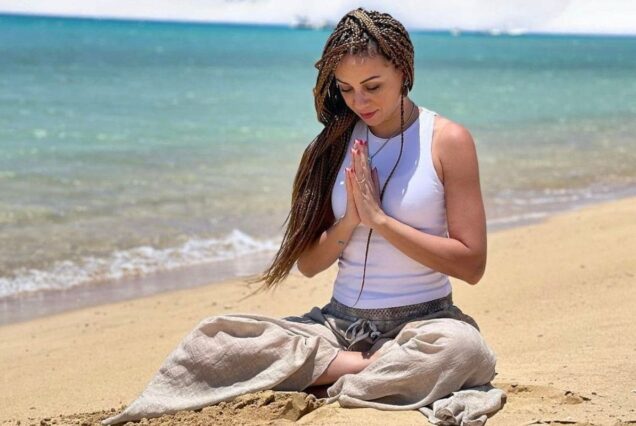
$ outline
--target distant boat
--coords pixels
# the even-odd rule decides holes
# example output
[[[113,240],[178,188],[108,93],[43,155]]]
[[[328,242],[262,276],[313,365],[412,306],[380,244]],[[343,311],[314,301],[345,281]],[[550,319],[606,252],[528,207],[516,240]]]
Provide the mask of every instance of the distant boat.
[[[509,35],[516,36],[522,35],[527,33],[527,29],[523,28],[510,28],[512,29],[509,29],[505,32]]]
[[[295,15],[290,24],[290,28],[301,29],[309,29],[316,30],[327,29],[333,27],[333,26],[330,22],[326,20],[322,20],[317,22],[313,22],[307,17],[305,16]]]
[[[527,30],[523,28],[513,28],[505,29],[493,28],[486,31],[491,35],[494,36],[499,36],[503,34],[513,36],[517,36],[525,34]]]
[[[449,30],[451,35],[454,36],[460,36],[461,34],[461,30],[459,28],[455,27]]]

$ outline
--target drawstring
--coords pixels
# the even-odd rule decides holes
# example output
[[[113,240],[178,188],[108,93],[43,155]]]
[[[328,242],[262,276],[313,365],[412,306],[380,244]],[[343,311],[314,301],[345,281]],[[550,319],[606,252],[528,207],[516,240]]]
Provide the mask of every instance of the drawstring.
[[[382,333],[379,331],[374,323],[366,319],[361,319],[357,320],[350,325],[345,332],[345,337],[350,343],[347,349],[348,351],[354,345],[358,342],[370,337],[374,342]],[[368,326],[369,330],[364,330]]]

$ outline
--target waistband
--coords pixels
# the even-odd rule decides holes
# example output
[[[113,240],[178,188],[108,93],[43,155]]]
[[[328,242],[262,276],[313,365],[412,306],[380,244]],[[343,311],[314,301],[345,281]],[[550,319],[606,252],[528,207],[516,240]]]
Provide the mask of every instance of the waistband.
[[[450,292],[447,296],[418,304],[408,305],[396,307],[382,308],[355,308],[344,305],[332,297],[328,305],[328,311],[336,315],[343,314],[352,317],[361,318],[374,321],[399,320],[405,318],[417,317],[422,316],[445,309],[453,305],[452,296]]]

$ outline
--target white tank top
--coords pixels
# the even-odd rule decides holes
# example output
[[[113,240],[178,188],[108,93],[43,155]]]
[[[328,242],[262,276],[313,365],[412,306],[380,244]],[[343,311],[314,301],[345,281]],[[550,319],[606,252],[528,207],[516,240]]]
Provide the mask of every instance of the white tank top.
[[[443,237],[448,237],[447,228],[444,189],[433,166],[431,150],[434,119],[436,112],[420,107],[419,118],[404,131],[404,145],[401,159],[385,191],[382,207],[386,214],[425,233]],[[421,303],[446,296],[452,291],[448,276],[432,269],[410,258],[374,231],[371,237],[368,254],[364,288],[355,307],[364,309],[394,307]],[[333,290],[333,297],[339,302],[348,306],[354,306],[361,288],[367,237],[370,228],[360,224],[355,229],[338,262],[338,271]],[[351,164],[351,149],[356,138],[367,139],[367,126],[360,120],[355,125],[344,161],[341,165],[333,189],[331,199],[334,214],[337,219],[345,214],[347,199],[344,168]],[[377,170],[381,189],[398,158],[400,147],[400,135],[390,140],[386,145],[372,160]],[[369,131],[368,148],[372,156],[386,139],[378,138]]]

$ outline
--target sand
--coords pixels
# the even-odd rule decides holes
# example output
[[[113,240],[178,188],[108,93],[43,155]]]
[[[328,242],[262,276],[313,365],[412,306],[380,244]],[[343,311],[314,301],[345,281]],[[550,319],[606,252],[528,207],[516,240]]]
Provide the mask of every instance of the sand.
[[[492,384],[508,391],[507,405],[487,422],[491,425],[554,424],[590,424],[615,425],[636,423],[636,328],[634,324],[636,299],[636,198],[604,203],[554,216],[545,222],[489,234],[489,259],[485,276],[475,287],[454,279],[454,300],[461,309],[476,318],[484,336],[498,356],[497,375]],[[0,424],[94,424],[130,403],[141,392],[168,354],[201,319],[216,314],[246,312],[280,316],[305,313],[310,307],[325,305],[331,294],[331,284],[336,272],[334,267],[309,280],[295,273],[275,292],[241,300],[251,289],[242,279],[128,301],[88,308],[0,327]],[[324,405],[312,395],[263,391],[196,412],[185,412],[152,420],[147,424],[293,424],[331,425],[342,424],[389,425],[428,424],[423,415],[416,411],[386,412],[369,409],[342,409],[336,404]]]

